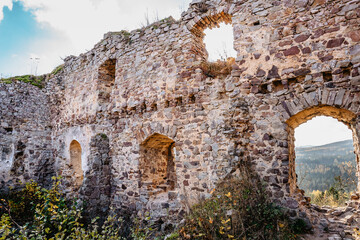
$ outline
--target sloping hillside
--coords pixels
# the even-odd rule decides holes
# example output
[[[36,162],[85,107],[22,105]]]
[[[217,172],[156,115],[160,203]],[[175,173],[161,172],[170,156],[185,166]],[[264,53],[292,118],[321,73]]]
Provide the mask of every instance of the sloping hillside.
[[[310,192],[314,190],[318,190],[323,191],[328,189],[334,182],[334,177],[341,176],[342,180],[348,183],[351,179],[355,178],[355,168],[356,170],[354,149],[352,140],[346,140],[344,141],[336,142],[320,146],[299,147],[295,149],[296,153],[296,172],[298,175],[298,183],[299,187],[307,192]],[[350,184],[347,190],[352,190],[356,187],[354,184]]]

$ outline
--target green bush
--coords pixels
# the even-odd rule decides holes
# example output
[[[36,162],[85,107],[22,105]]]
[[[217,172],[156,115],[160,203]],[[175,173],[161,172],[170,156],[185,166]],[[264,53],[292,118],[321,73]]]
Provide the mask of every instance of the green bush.
[[[97,219],[95,219],[89,224],[85,224],[82,218],[83,208],[77,204],[76,199],[72,200],[66,200],[65,196],[60,190],[60,179],[54,177],[54,182],[51,189],[47,190],[42,188],[33,182],[27,183],[23,189],[19,191],[12,191],[5,199],[1,199],[0,239],[30,239],[34,240],[41,239],[107,239],[122,239],[121,232],[121,225],[122,221],[114,216],[110,215],[101,227],[97,225]]]
[[[144,218],[125,222],[133,222],[130,233],[124,235],[124,228],[123,221],[114,215],[109,216],[100,227],[97,218],[88,223],[83,218],[83,209],[76,199],[67,200],[61,191],[60,178],[55,178],[51,189],[43,189],[34,182],[27,183],[22,190],[13,190],[0,201],[0,239],[29,239],[33,240],[42,239],[54,240],[61,239],[125,239],[125,235],[133,240],[164,239],[163,233],[159,232],[160,224],[151,220],[148,214]],[[296,239],[298,234],[304,233],[305,223],[301,220],[290,221],[285,210],[271,203],[264,187],[256,175],[252,174],[249,168],[242,165],[240,173],[241,178],[232,177],[219,183],[209,199],[202,201],[198,204],[193,206],[183,225],[178,229],[167,236],[167,240],[184,239],[202,239],[206,240],[217,239],[255,239],[259,240],[264,239]]]

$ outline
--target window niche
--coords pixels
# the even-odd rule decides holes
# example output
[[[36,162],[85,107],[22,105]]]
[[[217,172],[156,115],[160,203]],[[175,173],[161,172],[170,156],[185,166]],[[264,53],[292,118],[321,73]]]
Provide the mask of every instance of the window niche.
[[[108,59],[101,65],[98,71],[98,100],[100,105],[103,104],[109,103],[113,85],[114,85],[115,80],[116,68],[116,59]]]
[[[220,60],[225,62],[229,58],[236,58],[236,52],[233,48],[234,42],[233,29],[230,23],[226,25],[223,21],[217,27],[212,29],[208,28],[204,30],[205,35],[204,40],[205,45],[208,53],[208,61],[212,62]]]
[[[234,40],[232,22],[232,15],[222,12],[221,13],[207,16],[206,18],[197,22],[193,27],[191,31],[199,38],[198,47],[202,53],[202,62],[200,67],[205,75],[212,78],[219,77],[226,77],[231,73],[232,67],[235,63],[236,52],[234,49]]]
[[[75,184],[76,187],[80,187],[83,181],[82,159],[81,157],[82,153],[82,149],[80,144],[78,141],[74,140],[70,143],[70,150],[69,148],[70,154],[70,167],[73,171],[73,176]]]
[[[175,188],[176,181],[176,177],[174,159],[174,148],[175,142],[171,139],[161,134],[155,133],[146,139],[140,146],[140,161],[139,165],[141,174],[141,188],[145,191],[150,195],[154,195],[171,190]]]

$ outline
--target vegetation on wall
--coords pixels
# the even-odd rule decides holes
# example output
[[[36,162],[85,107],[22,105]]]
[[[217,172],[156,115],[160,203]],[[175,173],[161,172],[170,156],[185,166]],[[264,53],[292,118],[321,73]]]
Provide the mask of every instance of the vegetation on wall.
[[[286,210],[272,203],[263,184],[246,166],[240,168],[240,178],[231,178],[219,183],[210,198],[192,207],[190,215],[186,218],[186,222],[184,226],[180,228],[179,233],[182,239],[259,239],[297,239],[297,234],[305,232],[306,225],[304,221],[300,219],[295,219],[291,220],[288,216]]]
[[[14,81],[19,81],[27,83],[29,83],[40,88],[43,88],[44,86],[47,75],[33,76],[35,75],[24,75],[22,76],[17,76],[8,78],[4,78],[0,79],[0,83],[10,84]]]
[[[270,202],[264,186],[256,176],[250,173],[249,168],[241,167],[239,177],[233,177],[218,184],[211,197],[192,207],[190,214],[186,217],[185,221],[178,229],[167,235],[166,239],[255,239],[297,239],[297,234],[304,232],[305,222],[299,219],[289,219],[286,210]],[[133,219],[131,234],[125,234],[124,227],[122,220],[114,215],[109,215],[103,225],[99,226],[96,218],[89,223],[83,220],[83,207],[76,199],[66,199],[62,192],[59,178],[55,178],[52,188],[48,190],[42,188],[34,182],[27,183],[23,189],[11,191],[9,195],[2,197],[0,207],[0,239],[132,239],[136,240],[157,239],[162,239],[166,237],[158,232],[158,228],[148,215],[142,220]]]
[[[56,75],[63,71],[64,67],[64,64],[62,64],[58,66],[51,72],[51,75]]]
[[[235,62],[235,59],[230,57],[226,60],[217,60],[216,62],[212,62],[204,61],[200,64],[200,68],[207,77],[211,77],[212,78],[217,77],[226,76],[230,74],[232,70],[232,66]]]

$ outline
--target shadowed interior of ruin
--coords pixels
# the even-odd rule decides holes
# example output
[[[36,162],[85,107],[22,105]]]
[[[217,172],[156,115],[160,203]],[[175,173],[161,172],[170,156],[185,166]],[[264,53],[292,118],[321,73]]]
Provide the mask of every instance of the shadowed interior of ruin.
[[[110,99],[112,88],[114,84],[115,80],[115,75],[116,59],[107,59],[100,67],[98,73],[98,88],[99,94],[98,92],[99,103],[101,104],[108,103]]]
[[[176,178],[174,159],[174,141],[167,137],[160,134],[156,133],[146,139],[140,146],[140,161],[139,166],[141,173],[141,183],[142,187],[146,189],[149,193],[149,195],[156,195],[157,193],[166,192],[175,188]]]

